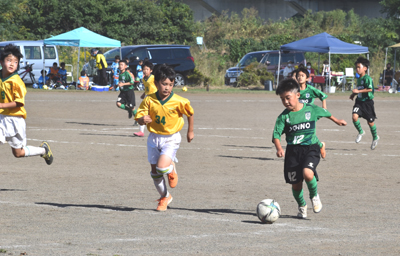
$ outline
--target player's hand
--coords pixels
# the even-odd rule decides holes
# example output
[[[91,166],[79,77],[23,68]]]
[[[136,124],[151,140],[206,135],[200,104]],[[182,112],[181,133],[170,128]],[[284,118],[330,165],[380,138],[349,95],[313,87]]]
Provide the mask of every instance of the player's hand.
[[[150,116],[151,115],[147,115],[143,117],[143,120],[144,124],[148,124],[152,122],[152,120]]]
[[[188,131],[187,136],[187,140],[189,143],[193,140],[194,136],[194,132],[192,131]]]
[[[352,100],[354,99],[354,97],[358,94],[353,94],[355,93],[351,94],[349,98]]]
[[[284,150],[278,150],[276,153],[277,157],[282,158],[280,157],[284,157]]]
[[[140,98],[143,99],[144,99],[145,94],[142,94]]]
[[[336,123],[340,126],[346,126],[347,124],[348,123],[344,120],[338,120],[338,123]]]

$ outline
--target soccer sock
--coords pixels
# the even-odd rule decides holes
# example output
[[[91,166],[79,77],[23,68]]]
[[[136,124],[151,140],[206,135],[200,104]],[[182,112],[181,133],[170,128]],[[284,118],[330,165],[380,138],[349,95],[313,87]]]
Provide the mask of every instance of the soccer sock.
[[[299,191],[293,190],[293,187],[292,190],[293,195],[299,206],[305,206],[306,204],[306,203],[303,196],[303,190]]]
[[[323,146],[323,145],[318,139],[318,144],[321,149]]]
[[[44,155],[46,152],[45,148],[41,147],[30,146],[27,146],[23,147],[25,153],[25,157],[40,155]]]
[[[358,130],[359,134],[362,134],[364,132],[362,128],[361,129],[361,125],[359,121],[358,120],[355,122],[353,122],[354,125],[357,130]]]
[[[377,134],[376,125],[375,124],[372,126],[370,126],[370,129],[373,136],[373,140],[374,140],[378,139]]]
[[[140,132],[142,132],[143,133],[146,126],[145,125],[141,125],[139,128]]]
[[[136,116],[137,112],[137,110],[135,109],[133,109],[133,115]]]
[[[126,108],[125,104],[121,104],[120,108],[126,110]]]
[[[168,195],[168,193],[164,177],[162,176],[158,178],[154,178],[156,177],[152,175],[154,174],[151,174],[154,182],[154,184],[161,197],[167,197]]]
[[[308,182],[306,181],[307,186],[309,190],[310,196],[310,198],[312,198],[317,195],[317,181],[315,177],[315,175],[312,180]]]
[[[170,167],[162,168],[156,167],[156,170],[158,174],[162,175],[171,173],[173,169],[173,165],[168,166]]]

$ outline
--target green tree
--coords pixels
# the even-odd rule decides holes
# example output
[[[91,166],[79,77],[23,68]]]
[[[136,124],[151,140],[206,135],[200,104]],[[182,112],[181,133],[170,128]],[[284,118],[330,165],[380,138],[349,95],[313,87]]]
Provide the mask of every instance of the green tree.
[[[386,13],[389,18],[394,18],[399,19],[400,17],[400,0],[384,0],[379,3],[382,5],[382,9],[381,11],[382,13]]]

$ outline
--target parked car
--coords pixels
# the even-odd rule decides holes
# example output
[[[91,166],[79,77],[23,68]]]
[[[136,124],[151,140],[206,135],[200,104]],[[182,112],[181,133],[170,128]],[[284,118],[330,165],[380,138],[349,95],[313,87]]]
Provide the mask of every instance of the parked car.
[[[104,53],[108,65],[111,65],[117,55],[120,55],[121,59],[129,58],[129,65],[132,71],[136,72],[136,68],[139,61],[147,58],[156,66],[165,63],[173,67],[176,73],[175,86],[181,86],[186,84],[187,76],[192,73],[195,67],[194,60],[190,52],[190,46],[182,45],[136,45],[132,46],[126,46],[119,48],[115,48]],[[92,59],[92,61],[84,65],[83,69],[85,70],[89,76],[94,76],[93,70],[94,64]]]
[[[262,64],[265,64],[268,70],[276,76],[278,67],[279,55],[279,50],[268,50],[266,51],[250,52],[243,57],[235,67],[232,67],[227,70],[225,76],[225,85],[231,85],[237,82],[237,79],[243,71],[244,68],[253,62],[257,61]],[[294,65],[296,66],[302,63],[306,66],[306,60],[303,52],[292,51],[290,52],[281,52],[281,64],[280,75],[282,75],[284,69],[289,61],[289,60],[293,61]]]
[[[226,69],[225,80],[225,85],[231,85],[237,82],[237,79],[243,71],[244,68],[254,62],[260,62],[268,51],[259,51],[255,52],[251,52],[246,54],[239,62],[235,67],[232,67],[227,70]]]
[[[6,41],[0,42],[0,50],[3,50],[5,46],[9,44],[13,44],[19,47],[23,57],[20,61],[19,68],[24,67],[27,63],[32,64],[32,71],[35,76],[36,82],[40,76],[40,72],[43,68],[43,58],[45,58],[45,69],[48,70],[48,68],[52,66],[54,62],[59,63],[58,52],[55,46],[51,45],[47,45],[44,47],[42,39],[37,41]],[[29,74],[24,79],[24,83],[32,83]]]

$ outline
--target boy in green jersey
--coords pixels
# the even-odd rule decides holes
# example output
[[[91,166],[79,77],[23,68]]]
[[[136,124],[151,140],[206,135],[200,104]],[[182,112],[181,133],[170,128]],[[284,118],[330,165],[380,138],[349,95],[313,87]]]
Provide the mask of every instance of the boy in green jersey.
[[[356,95],[357,97],[355,103],[353,107],[352,117],[353,123],[359,133],[355,141],[356,143],[360,142],[365,132],[362,128],[358,118],[362,117],[367,120],[369,126],[372,134],[373,140],[371,145],[371,149],[374,150],[378,143],[379,138],[374,121],[376,117],[373,98],[374,98],[374,90],[373,81],[371,77],[367,73],[366,75],[369,65],[369,60],[362,57],[359,57],[355,63],[357,73],[361,76],[357,81],[357,89],[353,89],[350,99],[353,100]]]
[[[300,88],[300,95],[299,102],[302,103],[307,103],[314,104],[314,102],[315,98],[319,98],[322,102],[322,108],[327,109],[326,102],[327,95],[321,91],[312,86],[306,83],[309,77],[309,73],[306,68],[298,68],[297,71],[296,76],[296,80],[299,84]],[[318,139],[318,144],[320,147],[321,157],[324,159],[326,156],[326,146],[325,142],[320,142]]]
[[[132,76],[130,74],[127,69],[128,67],[126,60],[121,60],[119,63],[120,74],[119,75],[119,83],[118,85],[120,89],[120,93],[118,96],[117,103],[116,103],[119,108],[123,109],[128,111],[128,116],[130,119],[134,115],[136,115],[135,104],[134,84],[134,80]]]
[[[275,93],[280,96],[282,103],[286,108],[278,117],[275,124],[272,141],[275,145],[278,157],[285,157],[284,168],[284,176],[287,183],[292,184],[292,189],[293,195],[298,204],[299,212],[297,216],[301,218],[307,218],[307,207],[306,202],[303,197],[303,180],[305,180],[309,190],[314,212],[317,213],[321,211],[322,205],[317,190],[318,174],[317,176],[316,168],[320,160],[320,149],[316,135],[316,122],[322,117],[328,118],[340,126],[347,124],[345,120],[339,120],[334,117],[327,110],[312,104],[299,103],[300,93],[300,88],[297,82],[293,79],[284,79],[279,85]],[[281,145],[280,138],[285,132],[287,145],[285,153]]]

